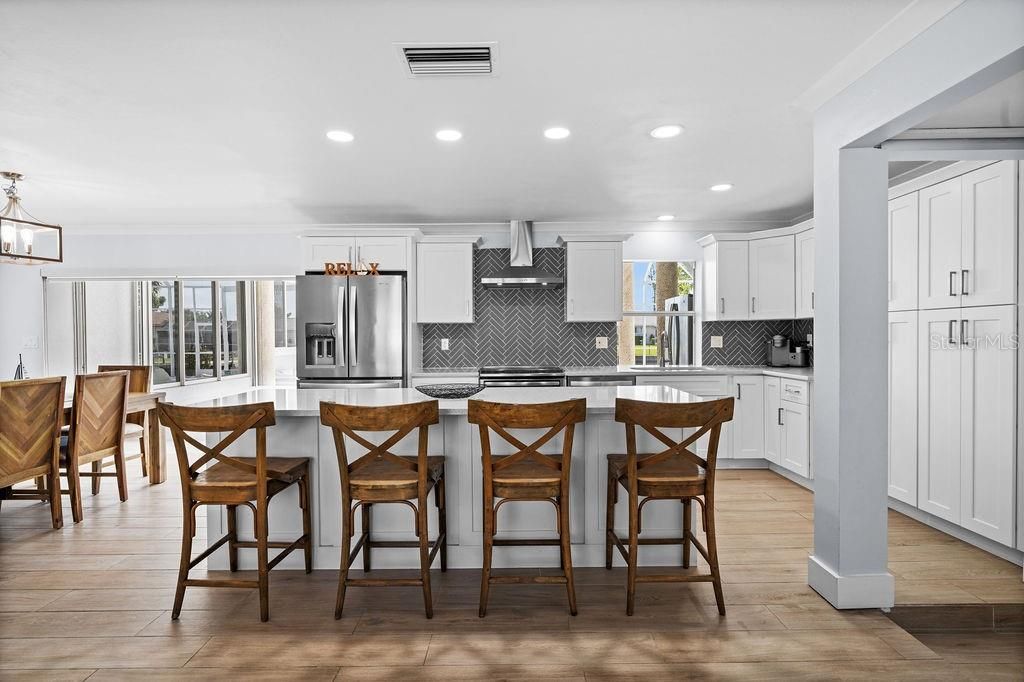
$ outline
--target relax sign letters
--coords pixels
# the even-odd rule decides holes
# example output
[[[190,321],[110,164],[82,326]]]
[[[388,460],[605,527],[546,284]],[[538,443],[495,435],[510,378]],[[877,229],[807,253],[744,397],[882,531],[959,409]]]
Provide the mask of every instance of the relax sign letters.
[[[378,267],[379,263],[375,262],[371,262],[367,264],[361,263],[355,266],[349,262],[340,262],[334,263],[328,262],[324,264],[324,274],[332,276],[371,275],[379,275]]]

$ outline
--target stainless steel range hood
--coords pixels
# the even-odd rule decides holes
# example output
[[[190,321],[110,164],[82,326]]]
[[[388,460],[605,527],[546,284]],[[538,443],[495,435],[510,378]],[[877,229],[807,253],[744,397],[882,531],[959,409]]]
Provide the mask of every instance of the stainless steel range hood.
[[[564,284],[563,278],[533,265],[533,256],[532,221],[516,220],[511,222],[511,234],[510,265],[481,278],[481,284],[486,288],[502,287],[525,288],[550,288],[559,287]]]

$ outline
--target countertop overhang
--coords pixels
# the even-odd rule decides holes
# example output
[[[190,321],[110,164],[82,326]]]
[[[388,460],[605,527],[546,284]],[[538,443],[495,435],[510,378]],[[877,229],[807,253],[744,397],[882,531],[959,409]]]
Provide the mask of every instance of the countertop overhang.
[[[364,388],[333,389],[254,388],[244,392],[197,403],[198,407],[219,407],[249,405],[265,402],[273,403],[277,416],[296,416],[300,417],[319,416],[319,405],[323,401],[352,405],[369,406],[396,405],[433,399],[413,388],[368,389]],[[475,395],[473,399],[513,403],[546,403],[581,398],[587,399],[587,414],[613,414],[617,397],[660,403],[688,403],[705,401],[703,397],[664,386],[528,388],[487,388]],[[439,412],[442,416],[467,414],[468,399],[456,400],[439,400]]]

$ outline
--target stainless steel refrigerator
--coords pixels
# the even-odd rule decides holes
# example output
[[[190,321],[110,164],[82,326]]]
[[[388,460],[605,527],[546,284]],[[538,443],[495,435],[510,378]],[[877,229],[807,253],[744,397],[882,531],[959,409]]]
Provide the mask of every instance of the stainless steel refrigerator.
[[[297,329],[300,335],[296,351],[298,388],[402,387],[406,379],[406,282],[405,275],[353,276],[308,275],[296,277],[296,303]]]

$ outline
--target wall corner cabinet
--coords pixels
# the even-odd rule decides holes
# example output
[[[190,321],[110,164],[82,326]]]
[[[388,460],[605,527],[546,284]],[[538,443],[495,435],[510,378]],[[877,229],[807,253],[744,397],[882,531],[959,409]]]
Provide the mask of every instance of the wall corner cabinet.
[[[621,320],[623,311],[622,282],[623,278],[622,241],[576,241],[565,241],[566,257],[565,291],[566,301],[566,322],[608,322]]]
[[[807,221],[798,225],[746,234],[711,234],[697,241],[703,247],[701,300],[703,320],[710,321],[762,319],[790,319],[813,316],[814,289],[814,235],[811,222]]]

